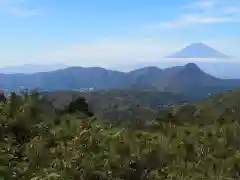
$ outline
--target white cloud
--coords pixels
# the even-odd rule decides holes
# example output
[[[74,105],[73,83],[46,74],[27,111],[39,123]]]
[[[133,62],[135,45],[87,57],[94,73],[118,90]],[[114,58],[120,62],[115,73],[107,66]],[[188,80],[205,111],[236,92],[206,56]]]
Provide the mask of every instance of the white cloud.
[[[178,19],[168,22],[161,23],[155,26],[155,27],[164,28],[175,28],[186,27],[198,24],[209,24],[220,23],[224,23],[235,22],[235,20],[231,18],[227,17],[216,17],[206,16],[198,14],[183,14],[185,15],[181,15]]]
[[[9,8],[5,10],[6,13],[16,17],[29,17],[34,16],[36,15],[36,11],[32,10],[25,9],[18,7],[12,7],[14,8]]]
[[[140,64],[144,63],[147,66],[155,63],[155,65],[166,62],[191,62],[234,61],[238,60],[237,57],[240,57],[239,50],[238,50],[240,39],[239,37],[230,37],[226,38],[212,39],[203,40],[202,42],[230,56],[236,57],[236,59],[219,60],[209,59],[174,59],[164,58],[164,57],[180,50],[186,46],[192,43],[192,42],[185,43],[181,42],[168,43],[167,40],[156,38],[129,39],[123,40],[114,39],[106,40],[107,39],[100,40],[90,43],[81,43],[65,47],[62,45],[61,47],[43,48],[38,50],[33,48],[30,52],[26,51],[16,51],[12,54],[9,52],[0,52],[0,59],[3,62],[1,66],[5,66],[23,64],[48,64],[63,63],[68,65],[87,66],[99,66],[108,68],[117,67],[128,66],[132,64]]]
[[[204,11],[208,10],[212,10],[217,5],[217,1],[215,0],[197,0],[183,6],[183,9],[199,9]]]
[[[240,21],[240,1],[232,0],[225,1],[219,0],[198,0],[189,4],[182,6],[182,10],[185,12],[180,14],[174,19],[166,22],[157,23],[151,26],[153,28],[172,28],[191,27],[194,25],[206,24],[227,23],[239,23]]]
[[[120,64],[124,64],[134,62],[144,62],[148,61],[157,60],[161,61],[164,56],[176,50],[179,45],[175,44],[174,45],[165,43],[155,39],[134,39],[130,40],[102,40],[89,44],[81,44],[61,49],[56,52],[49,54],[46,58],[49,62],[58,60],[59,61],[67,63],[85,66],[109,66]]]
[[[227,15],[230,14],[231,15],[232,14],[236,14],[240,13],[240,6],[238,7],[231,7],[225,8],[223,12],[222,13]]]
[[[35,10],[28,7],[29,1],[30,0],[0,0],[0,13],[2,13],[6,15],[10,15],[16,17],[29,17],[37,15]]]
[[[48,55],[44,58],[49,62],[61,62],[70,64],[74,65],[87,66],[101,66],[105,67],[112,66],[116,66],[126,64],[138,63],[145,62],[167,62],[165,61],[179,62],[183,61],[184,62],[204,62],[217,61],[213,59],[169,59],[163,58],[168,55],[178,51],[182,48],[189,44],[179,43],[174,43],[170,44],[160,39],[156,39],[140,39],[118,40],[101,40],[93,43],[87,44],[81,44],[73,46],[60,49],[57,51]],[[228,38],[224,39],[203,40],[203,42],[220,51],[228,55],[236,57],[240,57],[237,47],[239,47],[239,41],[236,40],[236,38]],[[227,61],[223,59],[223,60],[216,60],[218,61]],[[235,59],[230,60],[235,62]]]

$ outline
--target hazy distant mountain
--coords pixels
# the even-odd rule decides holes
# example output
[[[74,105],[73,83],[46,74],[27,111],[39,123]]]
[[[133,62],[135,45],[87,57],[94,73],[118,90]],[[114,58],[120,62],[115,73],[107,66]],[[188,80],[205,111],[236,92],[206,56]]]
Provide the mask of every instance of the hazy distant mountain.
[[[141,74],[141,78],[145,80],[145,87],[156,88],[161,91],[167,91],[171,92],[182,93],[192,97],[196,99],[207,97],[209,93],[212,94],[221,92],[229,90],[235,88],[240,88],[240,80],[230,80],[232,79],[226,80],[217,78],[206,73],[195,64],[193,63],[189,63],[183,66],[177,66],[169,68],[163,69],[159,69],[158,73],[154,72],[155,76],[151,75],[149,77],[149,72],[145,71],[145,74]],[[140,86],[139,82],[135,82]],[[133,72],[130,73],[133,74]],[[157,67],[155,70],[156,71]]]
[[[29,74],[39,72],[45,72],[52,71],[60,69],[66,68],[68,67],[64,64],[53,64],[49,65],[39,64],[24,64],[26,65],[16,66],[11,66],[0,68],[0,73],[11,74],[18,73],[22,73]]]
[[[230,57],[208,46],[202,43],[194,43],[186,47],[180,51],[173,54],[167,57],[168,58],[230,58]]]
[[[158,61],[150,61],[133,64],[128,64],[116,67],[115,69],[121,70],[122,69],[126,71],[130,69],[139,69],[145,67],[146,65],[151,66],[155,66],[161,68],[168,68],[174,66],[183,66],[186,62],[193,61],[204,71],[214,76],[221,78],[225,78],[229,79],[234,78],[240,78],[240,61],[239,61],[235,58],[233,58],[218,51],[202,43],[193,43],[180,51],[173,54],[165,58]],[[180,61],[178,60],[181,59]]]
[[[239,61],[232,59],[231,60],[227,59],[226,61],[218,61],[218,58],[214,61],[201,61],[201,59],[200,58],[198,62],[196,59],[195,63],[205,72],[209,74],[219,78],[236,79],[240,79],[240,70],[239,72],[240,66],[240,59],[239,57]],[[177,59],[172,60],[168,61],[169,60],[167,57],[166,59],[158,61],[152,61],[137,63],[128,64],[116,67],[113,67],[113,69],[121,71],[122,69],[125,73],[133,69],[141,69],[147,66],[155,66],[161,69],[166,69],[177,66],[183,66],[185,65],[187,61],[191,61],[193,59],[187,59],[183,61],[180,61]]]
[[[189,63],[190,64],[164,69],[160,69],[156,67],[148,67],[136,70],[126,73],[118,71],[107,70],[107,69],[96,67],[90,68],[74,67],[48,72],[29,74],[0,74],[0,88],[6,89],[15,90],[22,86],[30,89],[34,88],[38,88],[41,90],[53,91],[60,90],[77,90],[83,88],[93,88],[98,90],[102,89],[117,88],[134,88],[132,89],[147,88],[156,89],[159,91],[166,91],[186,94],[190,97],[198,99],[199,98],[207,97],[209,93],[213,94],[235,88],[240,88],[240,80],[223,80],[210,75],[204,72],[195,64]]]
[[[143,88],[147,86],[150,87],[150,86],[154,86],[156,85],[152,82],[156,82],[160,80],[158,79],[161,78],[163,73],[163,70],[156,67],[146,67],[138,69],[129,72],[128,74],[127,72],[127,77],[129,84],[133,87]],[[151,81],[148,80],[152,79],[151,80]]]

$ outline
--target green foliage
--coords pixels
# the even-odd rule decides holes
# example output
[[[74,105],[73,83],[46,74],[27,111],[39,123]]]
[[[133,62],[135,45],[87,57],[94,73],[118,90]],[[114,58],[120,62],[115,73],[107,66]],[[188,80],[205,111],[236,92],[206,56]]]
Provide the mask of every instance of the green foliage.
[[[92,117],[93,115],[93,113],[89,111],[89,109],[88,105],[86,101],[83,97],[79,97],[75,100],[74,100],[71,102],[70,103],[63,111],[63,113],[67,113],[72,114],[72,113],[81,112],[87,115],[88,116]]]
[[[78,98],[82,99],[82,97],[88,101],[89,107],[96,117],[103,120],[108,121],[119,123],[119,122],[133,120],[136,118],[136,114],[145,121],[145,119],[149,120],[153,119],[155,115],[159,105],[163,105],[180,104],[187,101],[187,98],[179,94],[168,92],[160,92],[155,89],[141,89],[137,90],[129,89],[112,89],[110,90],[104,90],[90,93],[72,92],[63,91],[46,93],[44,95],[46,98],[53,102],[54,107],[61,110],[72,102],[76,101]],[[83,102],[81,99],[79,103]]]
[[[57,117],[50,116],[46,111],[44,99],[36,92],[26,92],[20,96],[14,93],[10,94],[7,100],[2,102],[0,106],[0,178],[12,180],[82,180],[121,180],[151,180],[190,180],[194,179],[198,180],[234,180],[240,178],[240,139],[240,121],[234,116],[238,109],[221,112],[221,116],[216,116],[202,106],[205,102],[195,105],[189,105],[160,110],[158,116],[148,128],[144,128],[144,123],[137,118],[126,126],[113,126],[112,124],[100,122],[93,117],[87,117],[82,110],[88,111],[87,105],[83,98],[73,102],[65,113]],[[135,107],[134,116],[138,116],[138,107]]]

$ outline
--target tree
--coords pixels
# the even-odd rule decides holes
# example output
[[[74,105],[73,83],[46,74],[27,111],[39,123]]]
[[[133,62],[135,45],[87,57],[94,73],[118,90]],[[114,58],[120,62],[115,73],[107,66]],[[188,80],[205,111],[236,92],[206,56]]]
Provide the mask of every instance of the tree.
[[[81,112],[90,117],[94,116],[93,115],[93,114],[89,109],[89,107],[87,101],[86,102],[85,98],[81,97],[79,97],[75,100],[71,101],[69,105],[65,108],[63,112],[73,114],[71,113]]]

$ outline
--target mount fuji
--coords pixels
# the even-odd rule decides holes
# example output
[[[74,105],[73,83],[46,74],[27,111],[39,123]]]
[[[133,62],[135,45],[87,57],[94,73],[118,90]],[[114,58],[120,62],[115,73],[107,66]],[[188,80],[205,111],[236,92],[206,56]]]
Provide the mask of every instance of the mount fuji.
[[[169,56],[166,57],[169,58],[212,58],[216,59],[231,58],[231,57],[220,52],[219,51],[212,48],[202,43],[194,43],[177,52]]]

